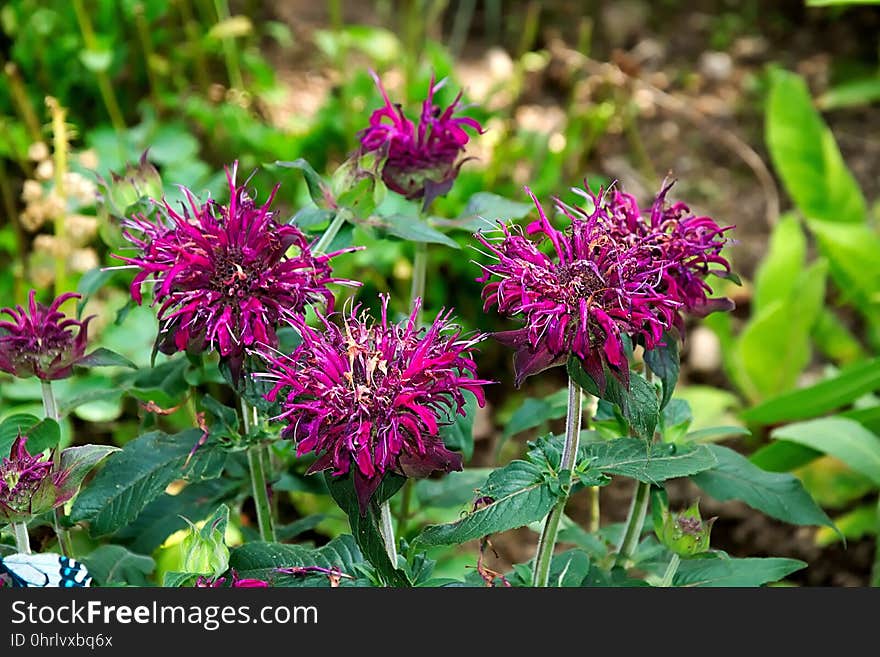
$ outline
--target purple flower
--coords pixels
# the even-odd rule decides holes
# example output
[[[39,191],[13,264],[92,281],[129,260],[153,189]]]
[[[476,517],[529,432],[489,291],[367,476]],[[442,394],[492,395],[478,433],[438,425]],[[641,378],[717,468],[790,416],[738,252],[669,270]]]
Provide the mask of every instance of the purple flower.
[[[379,151],[386,156],[382,174],[385,184],[392,190],[410,199],[424,198],[427,205],[435,197],[446,193],[450,188],[463,161],[457,161],[470,138],[464,127],[468,127],[479,133],[483,131],[479,122],[473,118],[452,116],[460,107],[461,92],[444,111],[434,104],[434,95],[446,81],[436,83],[432,75],[427,98],[423,101],[421,114],[417,126],[405,116],[400,104],[392,104],[377,74],[372,74],[385,101],[385,106],[372,112],[369,126],[360,133],[362,152]]]
[[[446,448],[439,433],[441,424],[452,422],[453,413],[465,414],[465,390],[473,393],[481,406],[485,403],[482,386],[490,382],[478,379],[471,352],[484,335],[463,336],[450,322],[451,313],[440,313],[428,329],[419,329],[415,321],[422,301],[418,299],[409,319],[395,325],[387,320],[388,296],[382,297],[381,321],[377,323],[356,308],[343,315],[341,327],[319,314],[322,325],[320,331],[302,324],[298,327],[303,341],[290,356],[266,353],[269,372],[263,375],[276,383],[266,397],[273,401],[280,395],[284,412],[278,417],[288,423],[282,435],[297,441],[297,455],[314,452],[319,456],[308,472],[331,470],[335,477],[351,473],[362,512],[386,473],[393,472],[412,477],[424,477],[434,471],[461,470],[462,457]]]
[[[161,327],[157,346],[162,353],[217,351],[228,361],[234,373],[240,371],[246,349],[258,344],[277,345],[276,329],[281,322],[292,322],[303,314],[308,305],[322,301],[332,310],[334,298],[327,285],[331,283],[357,284],[331,277],[330,258],[351,249],[325,254],[312,253],[308,239],[295,225],[278,223],[269,209],[277,187],[263,206],[258,206],[243,187],[236,187],[237,162],[227,174],[231,198],[226,206],[211,200],[199,205],[189,190],[183,188],[189,204],[180,215],[166,203],[158,204],[161,220],[154,222],[140,214],[126,222],[125,237],[141,251],[136,257],[116,256],[139,269],[131,285],[131,295],[137,303],[142,303],[141,284],[151,281]]]
[[[69,377],[73,372],[73,367],[84,358],[88,337],[88,324],[92,317],[79,321],[67,316],[57,309],[67,300],[80,298],[79,294],[67,293],[55,298],[48,307],[35,300],[36,291],[32,289],[29,294],[28,307],[3,308],[0,313],[9,315],[12,321],[0,321],[0,370],[21,378],[35,376],[45,381]]]
[[[9,457],[3,457],[0,463],[0,519],[4,522],[20,522],[54,507],[56,498],[55,489],[52,475],[53,461],[45,460],[41,454],[31,456],[26,447],[27,437],[20,434],[12,445]]]
[[[572,353],[580,358],[586,370],[602,389],[605,379],[605,366],[624,381],[628,381],[628,361],[624,346],[624,336],[640,337],[648,350],[661,341],[663,330],[671,324],[680,302],[657,291],[653,285],[663,272],[663,264],[652,260],[650,251],[638,242],[630,244],[615,238],[600,207],[590,214],[556,200],[556,207],[571,222],[565,231],[559,231],[551,225],[537,199],[527,190],[538,208],[539,220],[527,226],[526,234],[542,236],[540,242],[529,240],[518,225],[501,225],[501,237],[496,239],[478,232],[477,237],[497,262],[484,266],[485,274],[477,280],[488,283],[483,290],[484,311],[496,305],[503,315],[524,317],[525,327],[495,334],[496,339],[515,349],[515,383],[518,387],[526,377],[562,362]],[[542,242],[550,242],[550,256],[541,251]]]
[[[234,588],[266,588],[270,586],[268,582],[257,579],[239,578],[236,571],[232,568],[231,573],[231,580],[228,586]],[[220,588],[226,586],[227,578],[221,577],[214,580],[200,575],[193,586],[197,588]]]

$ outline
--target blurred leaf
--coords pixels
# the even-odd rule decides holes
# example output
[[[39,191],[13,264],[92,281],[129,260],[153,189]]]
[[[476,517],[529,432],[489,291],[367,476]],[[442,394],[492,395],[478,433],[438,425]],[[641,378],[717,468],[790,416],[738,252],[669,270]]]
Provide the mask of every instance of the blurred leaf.
[[[295,538],[305,532],[313,530],[324,520],[327,518],[327,514],[312,514],[288,524],[276,527],[276,535],[281,540],[289,540]]]
[[[735,451],[719,445],[709,445],[710,449],[718,461],[717,465],[692,477],[692,481],[718,501],[741,500],[753,508],[779,520],[798,525],[812,525],[834,527],[832,521],[807,492],[799,479],[792,475],[764,471]]]
[[[85,49],[79,52],[80,59],[83,64],[90,72],[98,74],[108,71],[112,63],[113,53],[110,49],[93,50]]]
[[[451,224],[462,230],[475,231],[483,229],[490,230],[497,228],[497,221],[507,222],[525,218],[535,207],[529,203],[524,203],[511,200],[490,192],[478,192],[470,197],[464,210]]]
[[[880,237],[874,229],[866,225],[838,224],[828,221],[813,221],[808,224],[815,235],[821,252],[829,259],[830,273],[839,288],[844,299],[855,304],[862,313],[876,316],[880,309],[880,258],[876,258],[880,250]]]
[[[209,39],[214,39],[218,40],[231,39],[247,36],[253,32],[253,26],[250,19],[246,16],[242,15],[235,15],[218,22],[209,29],[206,35]]]
[[[155,561],[149,556],[134,553],[119,545],[102,545],[86,556],[82,558],[95,582],[99,586],[123,585],[128,586],[150,586],[149,576],[155,571]]]
[[[854,470],[868,476],[876,485],[880,486],[880,438],[853,420],[834,416],[788,425],[774,429],[771,433],[772,438],[783,439],[798,443],[838,458]]]
[[[673,581],[675,587],[753,587],[778,581],[807,566],[805,562],[793,559],[779,558],[702,558],[682,560]]]
[[[302,158],[292,161],[276,161],[275,165],[283,167],[297,169],[301,171],[305,179],[310,197],[317,207],[323,209],[329,209],[332,196],[328,185],[314,169],[309,162]]]
[[[426,479],[418,480],[415,485],[415,493],[422,507],[439,507],[444,508],[459,507],[472,502],[477,495],[477,490],[486,482],[489,474],[493,471],[489,468],[467,468],[462,471],[451,472],[439,479]]]
[[[878,530],[878,512],[876,504],[871,503],[859,506],[852,510],[835,518],[835,523],[847,540],[852,541],[859,540],[867,536],[876,535]],[[815,541],[818,546],[825,547],[840,541],[840,535],[829,528],[820,528],[815,537]]]
[[[869,105],[880,100],[880,77],[873,76],[866,78],[851,80],[833,87],[826,91],[818,100],[819,106],[825,110],[831,110]],[[843,4],[842,0],[808,0],[807,5],[819,6],[830,4]],[[879,4],[880,0],[876,0],[872,2],[866,4]]]
[[[103,347],[99,347],[75,363],[80,367],[99,367],[106,366],[127,367],[133,369],[137,369],[136,365],[122,355]]]
[[[826,268],[825,262],[818,261],[805,270],[799,278],[796,293],[787,299],[772,302],[746,326],[738,340],[735,357],[740,365],[740,384],[750,399],[760,399],[786,391],[792,387],[810,359],[809,331],[815,322],[824,300]]]
[[[9,455],[13,444],[20,432],[28,436],[26,447],[31,454],[35,455],[48,449],[54,448],[58,445],[60,437],[60,428],[57,422],[49,418],[41,419],[29,414],[17,413],[6,417],[0,424],[0,459]]]
[[[471,391],[461,390],[465,399],[464,416],[456,413],[446,419],[446,423],[440,425],[439,435],[448,449],[461,452],[465,461],[469,461],[473,456],[474,446],[473,426],[478,406],[476,397]]]
[[[690,432],[683,437],[684,442],[710,442],[724,438],[751,435],[751,433],[747,428],[736,426],[721,426],[717,427],[710,427]]]
[[[773,228],[768,251],[758,268],[755,277],[752,315],[756,316],[770,304],[777,301],[786,302],[795,292],[799,275],[804,267],[807,247],[805,234],[796,215],[790,213],[782,216]]]
[[[539,427],[552,420],[564,418],[567,412],[568,388],[563,388],[543,398],[526,398],[521,405],[512,415],[503,430],[503,437],[509,438],[529,429]]]
[[[820,312],[812,334],[815,343],[821,352],[837,363],[847,365],[867,358],[866,352],[859,341],[843,321],[829,308],[825,307]]]
[[[91,536],[99,536],[114,532],[134,520],[147,505],[161,495],[170,483],[178,479],[198,480],[215,478],[220,475],[227,455],[210,443],[200,447],[194,452],[188,466],[184,466],[194,446],[201,436],[201,430],[189,429],[173,436],[157,431],[142,435],[127,443],[123,450],[113,455],[102,469],[76,499],[71,514],[73,522],[89,521]]]
[[[825,508],[834,509],[844,509],[850,507],[853,503],[872,493],[876,494],[877,486],[873,481],[863,474],[853,470],[840,460],[832,456],[820,455],[820,457],[799,468],[793,473],[799,478],[815,500]]]
[[[328,209],[324,209],[312,206],[306,206],[297,212],[291,220],[292,223],[302,230],[304,230],[330,222],[335,216],[335,212]]]
[[[823,454],[821,452],[797,443],[784,440],[777,440],[762,447],[753,453],[750,458],[751,462],[763,470],[773,472],[787,472],[798,468],[809,463]]]
[[[790,195],[807,219],[831,222],[860,223],[866,219],[866,205],[860,189],[847,168],[831,133],[814,107],[806,83],[798,75],[777,69],[772,75],[770,94],[767,103],[766,128],[766,141],[772,160]]]
[[[765,425],[809,418],[822,415],[851,403],[863,395],[880,389],[880,357],[862,363],[858,363],[843,369],[836,375],[805,388],[796,390],[771,398],[744,411],[740,416],[747,422]]]
[[[337,31],[323,30],[317,30],[312,34],[315,44],[328,58],[335,60],[348,49],[353,48],[362,52],[375,62],[387,64],[397,61],[401,54],[400,41],[394,33],[384,28],[362,25],[348,25]]]
[[[401,239],[413,242],[435,243],[445,245],[455,249],[461,249],[460,245],[453,239],[429,226],[417,217],[399,214],[394,214],[374,219],[371,225]]]

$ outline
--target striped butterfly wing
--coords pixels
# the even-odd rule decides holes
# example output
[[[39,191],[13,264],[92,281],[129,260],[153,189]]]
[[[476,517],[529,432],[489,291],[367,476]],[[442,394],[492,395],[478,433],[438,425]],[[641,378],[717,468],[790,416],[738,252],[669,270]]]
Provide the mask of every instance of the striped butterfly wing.
[[[85,565],[73,559],[55,553],[33,554],[24,554],[18,553],[0,559],[0,577],[6,576],[13,587],[87,587],[91,585],[92,578],[88,573]]]

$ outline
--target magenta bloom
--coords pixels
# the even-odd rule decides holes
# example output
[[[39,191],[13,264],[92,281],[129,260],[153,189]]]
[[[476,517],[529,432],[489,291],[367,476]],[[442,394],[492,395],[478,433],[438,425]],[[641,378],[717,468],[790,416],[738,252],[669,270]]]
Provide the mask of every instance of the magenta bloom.
[[[330,259],[343,251],[326,254],[312,253],[308,239],[295,225],[278,223],[269,209],[277,187],[263,206],[258,206],[243,187],[235,186],[237,163],[227,175],[230,192],[228,206],[210,200],[199,205],[188,190],[183,188],[190,205],[179,214],[166,203],[158,204],[162,220],[156,224],[140,214],[127,222],[125,237],[141,251],[136,257],[116,256],[139,269],[131,285],[132,298],[138,303],[142,303],[141,284],[151,281],[161,327],[157,343],[160,351],[169,354],[184,350],[193,353],[216,349],[229,362],[235,372],[240,370],[246,349],[259,344],[277,345],[276,329],[281,322],[291,322],[302,315],[308,305],[322,301],[332,310],[334,298],[327,285],[331,283],[356,284],[331,277]]]
[[[0,463],[0,521],[11,523],[26,520],[35,515],[53,508],[56,497],[52,474],[53,463],[39,455],[32,456],[26,449],[27,436],[19,435],[13,444],[9,457],[3,457]]]
[[[73,366],[85,358],[88,335],[88,324],[93,317],[81,321],[68,317],[57,309],[66,301],[73,298],[79,299],[81,295],[70,293],[63,294],[52,301],[48,307],[35,301],[36,292],[32,289],[29,294],[28,307],[3,308],[0,313],[9,315],[12,321],[0,321],[0,370],[21,378],[35,376],[45,381],[69,377],[73,372]]]
[[[415,326],[420,299],[407,320],[397,324],[387,322],[388,296],[382,298],[381,322],[376,323],[355,308],[343,315],[341,328],[322,315],[320,331],[301,324],[299,328],[303,341],[290,356],[266,353],[269,373],[262,375],[276,383],[266,397],[273,401],[280,395],[284,411],[279,417],[289,423],[282,435],[297,441],[297,455],[314,452],[319,456],[308,472],[331,470],[335,477],[351,473],[362,512],[386,472],[393,472],[411,477],[424,477],[434,471],[461,470],[462,457],[446,448],[439,433],[441,424],[448,423],[455,412],[464,414],[465,390],[472,391],[481,406],[485,403],[482,386],[490,382],[477,379],[472,351],[483,335],[465,337],[450,322],[451,313],[441,313],[427,330]]]
[[[234,568],[231,572],[231,580],[229,584],[226,584],[228,578],[220,577],[213,581],[209,578],[200,575],[193,587],[202,588],[219,588],[227,586],[234,588],[266,588],[270,586],[268,582],[262,580],[256,579],[239,578]]]
[[[444,111],[434,104],[434,95],[443,85],[445,80],[435,84],[432,76],[427,98],[423,101],[421,114],[417,126],[405,116],[400,104],[392,104],[377,75],[372,73],[386,105],[372,113],[369,126],[360,133],[362,152],[380,151],[387,156],[383,170],[383,179],[387,187],[409,199],[424,198],[427,205],[435,197],[446,193],[450,188],[463,161],[457,161],[470,139],[465,126],[482,133],[481,124],[473,118],[452,116],[460,107],[461,92]]]

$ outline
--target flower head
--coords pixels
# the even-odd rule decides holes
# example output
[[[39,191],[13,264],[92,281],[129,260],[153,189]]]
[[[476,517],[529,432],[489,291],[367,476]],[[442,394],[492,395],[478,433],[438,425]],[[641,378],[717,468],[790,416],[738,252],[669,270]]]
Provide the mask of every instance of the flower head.
[[[48,307],[35,300],[36,291],[32,289],[29,294],[28,307],[3,308],[0,313],[11,316],[11,320],[0,321],[0,369],[21,378],[35,376],[45,381],[69,377],[73,372],[73,366],[84,358],[88,337],[88,325],[92,317],[81,321],[68,317],[58,309],[66,301],[73,298],[81,298],[79,294],[67,293],[54,299]]]
[[[461,470],[462,457],[446,448],[440,435],[440,426],[451,422],[455,412],[463,415],[466,402],[464,391],[472,392],[481,406],[485,403],[482,386],[490,382],[477,379],[472,351],[483,335],[465,336],[450,323],[451,313],[440,313],[428,329],[418,329],[416,322],[420,299],[408,319],[396,325],[387,321],[388,296],[382,298],[381,320],[377,323],[356,308],[342,315],[341,327],[321,315],[322,329],[299,326],[303,341],[290,356],[266,353],[269,371],[265,376],[276,383],[267,396],[271,400],[281,397],[284,412],[278,418],[289,422],[282,435],[297,441],[297,455],[315,452],[318,457],[309,472],[331,470],[336,477],[351,473],[362,512],[386,472],[394,472],[413,477],[424,477],[434,471]]]
[[[711,262],[724,266],[720,272],[729,274],[730,266],[719,254],[725,242],[723,231],[708,217],[690,217],[685,204],[665,205],[666,186],[658,197],[647,219],[632,196],[616,191],[596,194],[581,190],[574,190],[591,201],[592,209],[569,205],[556,198],[555,207],[570,222],[564,231],[556,230],[533,195],[540,219],[527,227],[526,234],[516,225],[501,225],[501,238],[476,235],[497,262],[484,266],[484,309],[496,306],[504,315],[524,317],[524,328],[496,334],[496,339],[515,348],[516,386],[531,374],[561,363],[574,353],[600,388],[604,387],[606,367],[625,382],[628,378],[628,364],[624,346],[626,338],[639,342],[649,351],[659,345],[667,328],[683,328],[682,312],[702,312],[729,307],[727,300],[707,299],[711,289],[705,281]],[[541,235],[541,242],[530,240],[526,235]],[[542,242],[549,242],[549,249],[541,250]]]
[[[281,322],[291,322],[304,313],[307,305],[323,301],[332,310],[334,298],[327,285],[333,282],[355,284],[331,276],[330,258],[344,251],[327,254],[312,253],[308,239],[295,225],[278,223],[270,209],[277,186],[264,205],[258,206],[244,188],[236,186],[236,165],[226,172],[231,196],[227,205],[210,200],[199,205],[188,190],[183,188],[189,205],[179,214],[166,203],[159,204],[160,221],[154,222],[139,214],[126,223],[125,237],[140,250],[136,257],[116,256],[140,270],[132,282],[131,295],[137,303],[142,303],[141,284],[153,282],[154,304],[159,306],[158,315],[161,325],[157,348],[167,354],[185,350],[192,353],[216,349],[230,364],[234,372],[240,369],[246,349],[257,344],[277,344],[276,329]]]
[[[118,448],[102,445],[87,445],[68,448],[61,452],[57,468],[52,459],[42,454],[31,455],[26,446],[27,436],[19,433],[11,448],[9,456],[0,459],[0,523],[27,521],[33,516],[62,505],[74,497],[87,473],[104,458]]]
[[[529,190],[538,210],[539,220],[529,225],[525,235],[519,226],[501,224],[501,237],[497,238],[478,233],[477,238],[497,261],[484,267],[485,273],[479,280],[486,283],[483,293],[485,311],[494,306],[504,315],[524,317],[525,327],[494,335],[503,343],[516,349],[515,364],[517,387],[528,376],[562,362],[571,354],[578,356],[589,374],[602,386],[604,381],[604,366],[624,379],[629,372],[623,336],[641,337],[648,349],[657,344],[680,304],[655,290],[654,284],[662,272],[662,265],[653,261],[641,243],[628,244],[616,238],[608,229],[603,212],[598,208],[592,214],[582,213],[558,201],[556,206],[571,222],[565,231],[554,229],[541,206]],[[550,242],[550,255],[541,250],[541,242]],[[540,243],[530,239],[526,235],[541,235]]]
[[[389,188],[409,199],[424,198],[426,203],[449,190],[463,161],[457,161],[470,139],[465,126],[482,133],[481,124],[474,118],[453,116],[460,106],[461,93],[443,110],[434,104],[434,95],[443,85],[446,80],[436,83],[432,75],[427,97],[423,102],[418,124],[414,124],[404,114],[400,104],[392,104],[377,75],[372,73],[386,105],[372,113],[369,126],[360,133],[362,152],[382,151],[387,156],[382,173],[384,181]]]

